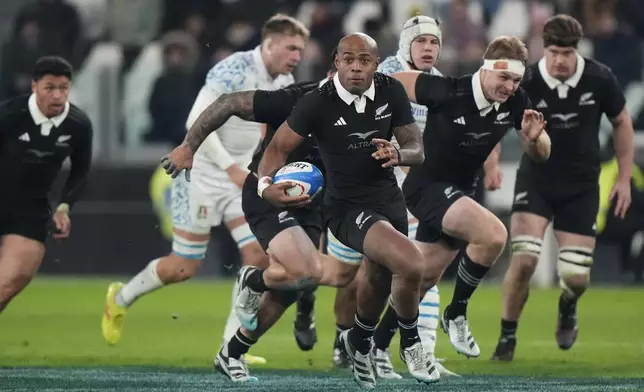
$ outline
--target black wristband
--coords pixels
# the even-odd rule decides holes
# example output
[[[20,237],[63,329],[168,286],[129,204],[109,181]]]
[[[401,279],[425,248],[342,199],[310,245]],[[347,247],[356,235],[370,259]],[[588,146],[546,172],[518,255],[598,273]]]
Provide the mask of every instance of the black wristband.
[[[395,151],[396,149],[397,155],[397,162],[396,166],[400,165],[401,161],[401,155],[400,150],[396,147],[394,146]]]

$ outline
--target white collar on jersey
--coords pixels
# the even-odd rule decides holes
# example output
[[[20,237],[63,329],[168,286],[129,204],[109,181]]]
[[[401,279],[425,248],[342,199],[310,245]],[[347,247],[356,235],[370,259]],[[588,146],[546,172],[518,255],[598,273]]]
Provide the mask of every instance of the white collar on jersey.
[[[545,57],[539,60],[538,64],[538,68],[541,75],[543,79],[550,89],[554,89],[561,85],[565,85],[574,89],[578,84],[583,74],[585,66],[585,60],[582,56],[577,53],[577,67],[575,73],[568,79],[563,82],[553,77],[547,72],[546,65]]]
[[[252,52],[253,59],[257,65],[257,70],[261,78],[267,81],[273,81],[274,79],[269,73],[261,53],[261,46],[258,45]]]
[[[366,105],[366,97],[373,101],[375,97],[375,88],[373,80],[371,84],[367,90],[360,96],[351,93],[344,88],[340,83],[337,71],[333,78],[334,84],[339,97],[348,105],[350,105],[355,102],[355,108],[358,113],[364,113]]]
[[[31,116],[33,120],[36,125],[41,125],[45,123],[49,122],[58,128],[66,118],[69,112],[70,106],[69,102],[66,102],[64,110],[61,114],[50,118],[46,117],[40,110],[37,104],[35,94],[32,93],[28,101],[28,106]]]
[[[480,70],[473,74],[472,79],[472,86],[474,99],[481,116],[486,116],[493,108],[497,111],[501,103],[497,102],[492,102],[488,101],[484,94],[481,83],[480,76]]]

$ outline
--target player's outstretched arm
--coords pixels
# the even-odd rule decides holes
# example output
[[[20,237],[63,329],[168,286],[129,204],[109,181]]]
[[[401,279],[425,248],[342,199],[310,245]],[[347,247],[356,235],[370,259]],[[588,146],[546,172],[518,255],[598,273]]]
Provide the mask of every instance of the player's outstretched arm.
[[[423,72],[419,71],[404,71],[392,74],[391,76],[399,81],[403,86],[405,90],[410,101],[415,103],[419,103],[416,96],[416,85],[419,75]]]
[[[523,114],[523,118],[521,124],[521,128],[518,132],[524,150],[530,158],[537,162],[543,162],[547,161],[550,155],[551,147],[551,141],[545,130],[546,124],[542,113],[530,109],[526,109]]]
[[[233,115],[245,120],[254,122],[253,101],[256,89],[222,94],[200,114],[195,122],[190,128],[185,138],[185,142],[194,154],[210,133],[217,130],[229,120]]]
[[[422,134],[416,122],[406,125],[393,128],[393,133],[400,147],[399,151],[398,165],[409,166],[423,163],[424,159],[424,151],[422,139]]]
[[[288,182],[277,184],[273,184],[272,179],[275,173],[286,164],[289,155],[305,138],[297,133],[289,126],[288,122],[284,122],[278,129],[267,147],[259,164],[258,171],[258,195],[275,205],[282,208],[298,207],[309,203],[311,198],[307,195],[299,196],[288,196],[286,190],[296,185]]]
[[[160,160],[167,174],[175,178],[181,171],[186,170],[186,176],[188,180],[194,154],[207,138],[211,134],[223,126],[233,115],[245,120],[254,121],[253,102],[256,89],[222,94],[203,110],[191,126],[182,144]],[[211,141],[211,152],[218,152],[219,157],[212,157],[228,164],[219,163],[227,170],[234,162],[218,138]]]

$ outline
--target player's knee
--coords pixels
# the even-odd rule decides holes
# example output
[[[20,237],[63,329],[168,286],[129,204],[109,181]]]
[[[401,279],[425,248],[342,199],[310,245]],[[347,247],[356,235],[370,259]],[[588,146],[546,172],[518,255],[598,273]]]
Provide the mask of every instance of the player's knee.
[[[359,265],[353,265],[343,264],[343,266],[339,269],[337,279],[338,283],[337,287],[345,287],[351,284],[355,279],[357,272],[359,269]]]
[[[542,247],[542,239],[537,237],[525,235],[520,235],[513,238],[511,242],[512,258],[512,263],[517,265],[521,271],[532,276],[536,268],[540,255]]]
[[[490,224],[485,231],[485,246],[489,249],[491,253],[494,253],[498,255],[502,253],[506,245],[508,237],[508,233],[506,228],[504,224],[497,218],[496,218],[490,222]]]
[[[268,267],[269,263],[269,257],[260,245],[256,242],[252,242],[243,247],[240,251],[243,265],[249,265],[264,269]]]
[[[159,277],[164,284],[176,283],[187,280],[196,275],[201,263],[201,259],[191,259],[177,254],[173,252],[172,254],[164,258],[157,266],[157,273]]]
[[[590,279],[590,271],[593,261],[593,250],[586,247],[566,246],[560,248],[557,266],[557,270],[560,281],[560,285],[562,289],[577,297],[581,296],[588,286]]]
[[[19,272],[11,276],[7,276],[3,277],[0,283],[0,310],[4,308],[11,300],[13,298],[29,284],[33,277],[33,275],[29,273],[25,272]]]
[[[424,258],[422,253],[418,248],[418,247],[412,244],[412,246],[406,247],[408,248],[399,252],[400,258],[397,265],[401,266],[395,274],[405,276],[405,280],[422,282],[425,273]]]

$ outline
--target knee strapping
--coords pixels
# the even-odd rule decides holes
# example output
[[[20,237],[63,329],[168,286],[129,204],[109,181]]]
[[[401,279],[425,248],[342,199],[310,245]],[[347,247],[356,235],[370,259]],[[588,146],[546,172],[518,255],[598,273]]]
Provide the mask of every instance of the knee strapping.
[[[513,237],[511,242],[513,255],[525,255],[534,257],[539,258],[541,252],[542,246],[542,239],[537,237],[525,235],[521,235],[519,236]]]
[[[188,240],[175,233],[173,236],[172,250],[174,254],[183,258],[193,260],[203,260],[205,257],[209,240],[197,241]]]
[[[252,232],[247,222],[235,228],[231,231],[231,235],[233,239],[234,239],[236,243],[238,248],[241,249],[245,246],[253,242],[257,241],[256,237]]]
[[[591,268],[593,261],[593,249],[584,247],[568,246],[560,248],[557,266],[557,270],[560,281],[561,288],[572,293],[576,291],[568,284],[567,280],[572,277],[577,276],[584,276],[589,277]]]

